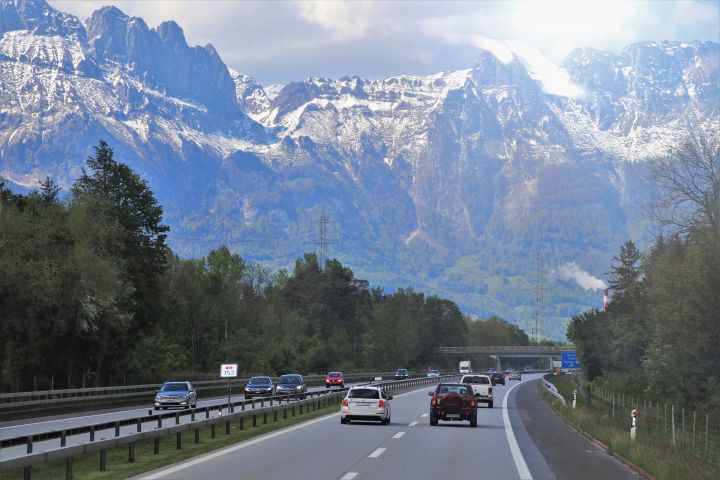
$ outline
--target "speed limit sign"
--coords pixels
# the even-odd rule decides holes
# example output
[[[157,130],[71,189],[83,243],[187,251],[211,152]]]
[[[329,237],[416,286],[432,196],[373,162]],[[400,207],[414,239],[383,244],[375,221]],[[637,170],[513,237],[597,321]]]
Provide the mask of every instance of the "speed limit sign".
[[[220,374],[222,378],[232,378],[237,377],[238,368],[238,364],[222,364]]]

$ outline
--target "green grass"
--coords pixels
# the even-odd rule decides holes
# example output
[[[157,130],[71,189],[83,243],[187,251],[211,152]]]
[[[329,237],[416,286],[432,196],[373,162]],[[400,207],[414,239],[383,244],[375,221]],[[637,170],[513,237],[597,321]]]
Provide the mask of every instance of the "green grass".
[[[123,479],[171,464],[267,433],[294,425],[318,417],[338,412],[338,404],[299,415],[299,409],[296,407],[296,416],[292,417],[289,409],[287,419],[283,421],[281,411],[277,422],[273,422],[273,415],[268,413],[268,424],[262,425],[262,415],[258,416],[256,428],[252,428],[252,417],[246,417],[244,421],[244,429],[240,430],[239,420],[232,421],[230,435],[225,434],[224,423],[216,425],[216,439],[211,439],[210,427],[200,429],[200,443],[194,444],[194,431],[182,433],[182,449],[176,450],[176,435],[160,438],[160,454],[153,455],[154,444],[152,440],[137,442],[135,448],[135,463],[128,463],[128,446],[107,450],[107,471],[99,471],[100,453],[95,452],[74,457],[73,478],[81,480],[110,479]],[[32,480],[53,480],[65,478],[66,460],[62,460],[32,466]],[[0,472],[0,480],[23,479],[23,470]]]
[[[609,417],[607,413],[588,406],[585,398],[579,391],[576,411],[571,408],[571,394],[573,386],[570,376],[560,376],[551,379],[569,404],[565,408],[556,398],[551,395],[540,384],[541,397],[570,423],[605,445],[609,454],[618,454],[643,469],[658,480],[674,480],[678,479],[711,480],[720,478],[720,467],[693,456],[689,451],[679,448],[673,448],[658,438],[639,429],[635,442],[630,442],[629,421],[623,423]]]

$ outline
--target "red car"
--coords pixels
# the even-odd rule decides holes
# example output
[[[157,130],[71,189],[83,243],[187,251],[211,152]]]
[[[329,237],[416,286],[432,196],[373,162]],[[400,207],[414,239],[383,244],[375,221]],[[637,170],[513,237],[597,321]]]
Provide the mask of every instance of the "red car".
[[[471,385],[460,383],[440,383],[433,392],[428,393],[432,396],[430,408],[430,425],[434,426],[438,425],[438,420],[453,421],[469,421],[471,427],[477,427],[477,405]]]
[[[343,376],[341,372],[329,372],[327,376],[325,381],[326,385],[326,388],[330,388],[334,386],[341,387],[339,388],[344,388],[345,385]]]

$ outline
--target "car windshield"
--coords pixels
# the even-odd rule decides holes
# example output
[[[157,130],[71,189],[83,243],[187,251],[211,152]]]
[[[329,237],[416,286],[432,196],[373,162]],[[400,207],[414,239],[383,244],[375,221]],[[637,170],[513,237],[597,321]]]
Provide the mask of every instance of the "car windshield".
[[[439,371],[437,370],[430,370],[429,373],[434,374],[439,373]]]
[[[470,377],[464,377],[462,381],[463,383],[474,384],[489,384],[490,382],[488,378],[487,377],[477,376],[474,376]]]
[[[249,382],[249,384],[256,384],[267,385],[272,383],[270,377],[252,377]]]
[[[328,377],[333,378],[340,378],[342,376],[341,373],[337,372],[332,372],[328,374]]]
[[[161,390],[161,391],[166,392],[175,392],[185,391],[189,390],[187,384],[183,383],[172,383],[170,384],[164,384]]]
[[[405,369],[398,369],[397,372],[399,374],[406,374],[407,372],[407,370]]]
[[[354,398],[375,399],[380,399],[379,391],[375,389],[366,389],[358,388],[356,389],[351,389],[348,393],[348,398]]]
[[[438,394],[443,395],[449,393],[455,393],[461,395],[470,395],[467,387],[458,385],[444,385],[439,388]]]
[[[278,383],[283,384],[293,384],[295,385],[300,384],[300,377],[295,375],[283,375],[285,376],[281,376]]]

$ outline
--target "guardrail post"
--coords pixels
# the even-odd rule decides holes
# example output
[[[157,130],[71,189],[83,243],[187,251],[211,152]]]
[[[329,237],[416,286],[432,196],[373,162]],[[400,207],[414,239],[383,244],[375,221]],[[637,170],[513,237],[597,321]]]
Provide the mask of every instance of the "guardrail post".
[[[210,408],[209,407],[205,407],[205,418],[208,419],[209,417],[210,412]]]
[[[66,480],[72,480],[73,476],[73,456],[71,456],[66,458]]]
[[[287,419],[287,409],[285,408],[283,408],[283,418],[284,420]]]
[[[179,421],[179,412],[176,412],[175,415],[175,423],[177,426],[180,422]]]
[[[230,421],[225,421],[225,434],[228,435],[230,434]]]
[[[303,415],[303,405],[302,402],[299,406],[299,415]]]
[[[135,463],[135,443],[131,441],[128,445],[128,462],[131,463]]]
[[[264,398],[261,398],[260,404],[261,408],[264,408]]]
[[[25,466],[23,469],[23,479],[26,480],[31,480],[31,478],[32,466]]]
[[[293,405],[292,408],[292,416],[295,417],[295,405]]]
[[[176,449],[179,450],[182,448],[182,432],[177,432],[176,435]]]
[[[66,440],[67,434],[65,430],[61,431],[61,440],[60,445],[61,447],[65,447],[66,445]]]
[[[257,418],[255,417],[257,417],[255,413],[253,413],[252,418],[252,423],[253,428],[255,428],[257,423],[256,424]]]
[[[100,471],[106,471],[107,469],[106,465],[107,463],[107,451],[106,449],[102,449],[101,451],[100,449]]]
[[[216,438],[216,426],[213,422],[213,424],[211,424],[211,437],[212,439]]]
[[[155,437],[154,440],[154,446],[153,453],[156,455],[160,453],[160,439],[159,437]]]
[[[95,439],[95,430],[94,425],[91,425],[90,428],[90,442],[93,442]]]
[[[194,433],[194,440],[196,444],[200,443],[200,430],[199,428],[195,428]]]
[[[158,429],[162,428],[162,417],[159,415],[158,414],[157,421],[157,427]]]
[[[195,420],[195,409],[192,409],[191,412],[191,421],[194,422]]]
[[[263,424],[267,424],[267,412],[263,412]]]
[[[142,430],[142,425],[141,420],[142,419],[138,418],[136,423],[137,425],[137,432],[141,432]]]
[[[275,408],[273,411],[273,422],[277,422],[278,418],[277,411]]]
[[[240,417],[239,428],[240,430],[244,430],[244,417],[242,416]]]

